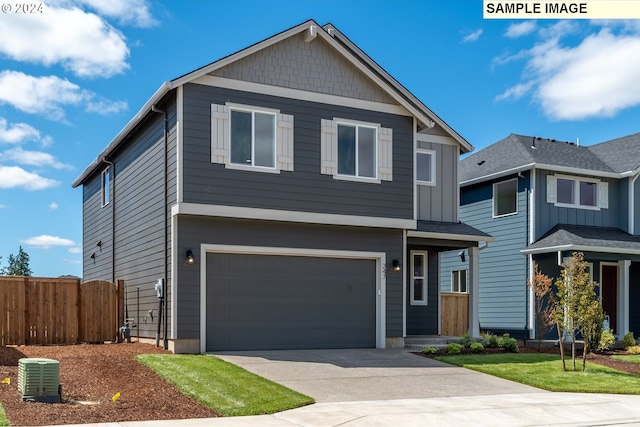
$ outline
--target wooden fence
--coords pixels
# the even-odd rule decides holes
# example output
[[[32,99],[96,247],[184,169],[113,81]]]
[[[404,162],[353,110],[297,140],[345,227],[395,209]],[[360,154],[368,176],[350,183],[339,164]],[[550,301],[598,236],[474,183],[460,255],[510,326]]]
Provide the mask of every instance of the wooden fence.
[[[0,276],[0,345],[26,345],[71,344],[90,342],[118,341],[120,337],[118,331],[124,322],[124,280],[117,280],[116,284],[104,281],[93,281],[81,284],[79,279]]]
[[[469,326],[469,298],[467,293],[441,293],[441,335],[446,336],[462,336],[468,332]]]

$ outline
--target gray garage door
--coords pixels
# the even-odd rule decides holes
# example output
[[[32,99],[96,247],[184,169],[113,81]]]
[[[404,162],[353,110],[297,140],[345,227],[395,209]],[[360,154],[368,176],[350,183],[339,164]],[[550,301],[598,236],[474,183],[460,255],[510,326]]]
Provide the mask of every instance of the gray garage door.
[[[376,305],[376,269],[374,260],[268,255],[207,253],[206,351],[273,349],[294,349],[375,347]]]

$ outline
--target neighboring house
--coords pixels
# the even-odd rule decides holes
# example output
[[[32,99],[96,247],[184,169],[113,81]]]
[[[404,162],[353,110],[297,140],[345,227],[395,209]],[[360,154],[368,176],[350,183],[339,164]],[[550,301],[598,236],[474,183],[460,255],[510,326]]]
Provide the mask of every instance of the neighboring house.
[[[534,297],[526,282],[533,274],[535,262],[540,270],[555,280],[561,273],[561,265],[575,251],[584,252],[593,280],[600,284],[599,293],[603,306],[615,335],[620,337],[629,331],[640,332],[640,313],[629,309],[640,302],[640,180],[640,133],[590,146],[512,134],[508,137],[462,160],[459,171],[461,191],[461,220],[490,234],[497,240],[481,250],[479,312],[480,328],[498,333],[509,333],[518,338],[535,338],[535,322]],[[444,292],[455,286],[467,268],[455,252],[442,256],[441,286]],[[549,336],[558,337],[552,330]]]
[[[438,256],[445,249],[465,250],[472,255],[469,316],[477,319],[476,299],[478,245],[493,238],[458,221],[459,195],[456,175],[460,154],[472,151],[472,146],[332,26],[309,21],[164,84],[72,185],[83,187],[83,258],[84,280],[125,278],[127,307],[141,337],[155,337],[159,303],[153,285],[163,278],[168,310],[167,339],[174,352],[201,352],[217,350],[403,346],[405,335],[439,334],[441,321]],[[471,332],[477,335],[477,321],[471,321]]]

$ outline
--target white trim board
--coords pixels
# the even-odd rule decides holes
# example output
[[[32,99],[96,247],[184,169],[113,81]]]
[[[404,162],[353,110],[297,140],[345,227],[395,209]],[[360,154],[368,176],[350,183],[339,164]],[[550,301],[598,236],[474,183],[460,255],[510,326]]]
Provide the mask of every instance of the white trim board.
[[[206,280],[207,274],[207,253],[226,253],[264,255],[294,256],[324,258],[342,258],[372,260],[376,261],[376,348],[385,348],[386,340],[386,278],[384,274],[384,270],[386,263],[386,252],[371,252],[328,250],[307,248],[270,247],[258,246],[225,245],[215,244],[201,244],[200,249],[200,327],[200,353],[206,353],[206,336],[207,322],[206,297],[207,285]]]

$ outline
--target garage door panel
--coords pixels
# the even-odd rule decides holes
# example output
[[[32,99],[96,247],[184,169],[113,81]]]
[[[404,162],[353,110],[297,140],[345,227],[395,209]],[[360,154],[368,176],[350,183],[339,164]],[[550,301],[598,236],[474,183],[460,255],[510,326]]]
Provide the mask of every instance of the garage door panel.
[[[375,347],[375,297],[376,269],[374,260],[271,255],[208,253],[207,261],[207,350],[224,350],[301,348]]]

